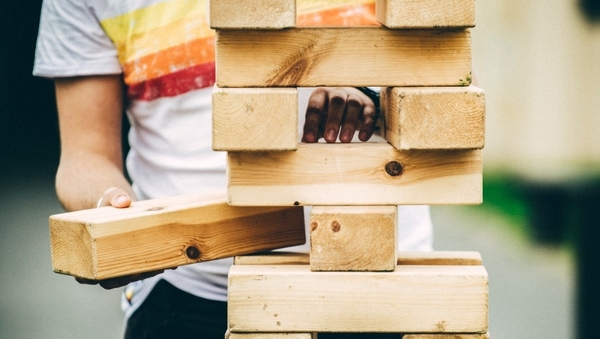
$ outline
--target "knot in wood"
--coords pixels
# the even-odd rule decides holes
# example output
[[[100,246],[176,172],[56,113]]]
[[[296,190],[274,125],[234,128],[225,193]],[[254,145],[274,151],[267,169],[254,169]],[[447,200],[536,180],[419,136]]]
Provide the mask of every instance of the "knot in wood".
[[[336,220],[334,220],[331,225],[331,228],[333,232],[338,232],[340,230],[341,226],[341,224]]]
[[[402,174],[403,172],[403,165],[400,163],[396,161],[391,161],[386,164],[385,168],[387,173],[391,176],[398,176]]]
[[[200,252],[198,248],[195,246],[190,246],[186,248],[186,253],[187,257],[193,260],[197,260],[200,256]]]

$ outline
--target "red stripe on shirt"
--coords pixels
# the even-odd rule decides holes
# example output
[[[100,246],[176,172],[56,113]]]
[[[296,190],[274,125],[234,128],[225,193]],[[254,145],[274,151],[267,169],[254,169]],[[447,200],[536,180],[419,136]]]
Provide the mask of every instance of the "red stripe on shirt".
[[[193,90],[213,86],[215,82],[215,62],[210,62],[191,67],[162,76],[135,84],[130,85],[128,89],[127,95],[130,100],[139,100],[148,101],[164,97],[171,97],[183,94]]]

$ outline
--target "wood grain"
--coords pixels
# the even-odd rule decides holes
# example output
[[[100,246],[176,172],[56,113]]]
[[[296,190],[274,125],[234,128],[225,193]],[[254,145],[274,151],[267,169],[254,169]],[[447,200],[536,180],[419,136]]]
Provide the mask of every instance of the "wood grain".
[[[352,143],[348,144],[299,144],[296,152],[228,152],[228,200],[231,205],[281,206],[304,205],[393,205],[416,204],[479,204],[482,199],[482,181],[481,150],[458,151],[454,150],[434,151],[400,151],[386,143]]]
[[[219,30],[216,37],[216,77],[218,87],[257,87],[370,86],[467,86],[471,72],[471,36],[468,30],[441,31],[437,30],[391,30],[384,27],[337,27],[333,28],[295,28],[283,30]]]
[[[314,206],[311,211],[310,220],[310,266],[312,271],[391,271],[395,269],[397,260],[396,255],[397,206]]]
[[[246,0],[242,1],[236,0],[212,0],[208,2],[209,4],[209,23],[211,28],[224,29],[253,29],[257,28],[266,29],[279,29],[289,27],[294,27],[296,24],[296,0]]]
[[[399,251],[397,265],[482,265],[482,259],[480,253],[471,251],[432,251],[428,252],[416,251]],[[308,265],[310,261],[309,253],[303,253],[279,251],[266,253],[260,253],[234,257],[234,264],[243,265]]]
[[[248,265],[233,265],[229,275],[229,306],[228,313],[230,332],[353,332],[456,333],[486,333],[488,328],[488,285],[487,272],[483,266],[398,266],[394,272],[312,272],[308,265],[272,266]]]
[[[253,208],[233,207],[226,204],[224,192],[213,195],[189,195],[135,202],[130,208],[120,209],[109,207],[59,214],[50,217],[50,234],[53,271],[83,278],[97,280],[174,267],[187,264],[301,244],[305,243],[304,215],[301,208]]]
[[[296,150],[298,142],[298,92],[296,88],[222,88],[214,87],[212,96],[213,138],[213,149],[219,151],[271,151]]]
[[[401,29],[430,28],[447,28],[474,27],[476,23],[475,17],[476,11],[475,0],[376,0],[376,12],[377,20],[388,28]]]
[[[485,137],[485,96],[483,90],[473,86],[466,87],[403,87],[387,88],[381,92],[381,100],[383,109],[385,138],[395,147],[402,150],[419,149],[480,149],[484,147]]]

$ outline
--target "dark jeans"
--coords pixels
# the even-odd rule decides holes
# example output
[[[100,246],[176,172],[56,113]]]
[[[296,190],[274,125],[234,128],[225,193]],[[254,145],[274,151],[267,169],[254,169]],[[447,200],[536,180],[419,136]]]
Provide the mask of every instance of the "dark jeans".
[[[132,315],[128,321],[125,335],[125,339],[184,339],[188,338],[201,339],[223,339],[227,328],[227,306],[225,302],[209,300],[191,295],[176,288],[164,280],[160,280],[143,303]],[[353,334],[319,333],[318,339],[400,339],[400,334]]]

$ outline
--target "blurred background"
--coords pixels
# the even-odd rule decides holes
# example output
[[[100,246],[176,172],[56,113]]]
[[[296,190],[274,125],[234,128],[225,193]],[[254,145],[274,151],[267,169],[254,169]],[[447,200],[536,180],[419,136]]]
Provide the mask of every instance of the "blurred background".
[[[480,206],[437,206],[432,209],[436,235],[435,246],[437,250],[472,250],[481,252],[490,276],[490,334],[493,339],[594,338],[600,333],[600,297],[596,287],[600,270],[600,70],[600,0],[483,0],[477,2],[477,26],[473,31],[473,66],[477,84],[486,91],[486,147],[484,151],[484,204]],[[48,216],[63,212],[54,194],[53,179],[59,156],[58,129],[51,81],[31,77],[31,73],[41,0],[4,1],[0,7],[1,22],[0,76],[0,338],[119,338],[122,331],[122,315],[119,309],[119,291],[105,291],[96,287],[78,285],[72,278],[51,273]]]

